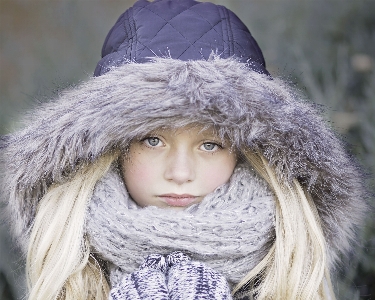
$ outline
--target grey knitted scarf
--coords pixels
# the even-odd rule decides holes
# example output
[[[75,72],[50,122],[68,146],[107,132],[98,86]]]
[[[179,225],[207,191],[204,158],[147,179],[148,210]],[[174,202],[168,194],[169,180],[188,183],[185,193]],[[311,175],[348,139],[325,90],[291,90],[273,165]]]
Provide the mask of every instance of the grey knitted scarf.
[[[135,271],[143,262],[146,257],[151,254],[158,254],[167,255],[174,251],[180,251],[189,255],[192,259],[203,263],[224,275],[230,284],[238,283],[264,256],[273,237],[274,219],[274,202],[272,193],[264,180],[259,177],[254,170],[243,164],[236,167],[228,183],[221,186],[204,198],[202,202],[180,211],[150,207],[140,208],[129,196],[118,170],[114,167],[98,182],[89,205],[86,223],[86,230],[93,252],[99,255],[102,259],[119,267],[123,273],[129,274]]]

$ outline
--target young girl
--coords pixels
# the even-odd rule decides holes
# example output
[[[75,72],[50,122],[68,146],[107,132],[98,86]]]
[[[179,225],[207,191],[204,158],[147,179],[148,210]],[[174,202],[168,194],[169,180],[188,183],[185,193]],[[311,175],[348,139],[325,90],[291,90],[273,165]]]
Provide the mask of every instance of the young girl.
[[[302,100],[300,94],[268,74],[261,51],[245,25],[229,10],[221,6],[189,0],[140,0],[122,15],[108,34],[93,78],[63,93],[55,100],[40,106],[32,115],[25,129],[1,138],[2,165],[5,171],[3,186],[15,234],[27,253],[27,273],[29,285],[29,299],[312,299],[334,299],[330,275],[341,254],[348,252],[365,209],[364,194],[360,172],[339,141],[310,104]]]

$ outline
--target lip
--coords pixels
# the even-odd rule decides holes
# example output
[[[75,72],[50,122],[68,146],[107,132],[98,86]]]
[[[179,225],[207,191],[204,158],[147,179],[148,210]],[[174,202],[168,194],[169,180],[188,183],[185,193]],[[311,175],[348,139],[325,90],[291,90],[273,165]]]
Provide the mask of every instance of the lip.
[[[180,207],[184,207],[188,206],[194,202],[198,197],[193,195],[187,194],[175,194],[171,193],[173,194],[167,194],[159,195],[158,197],[164,200],[169,206]]]

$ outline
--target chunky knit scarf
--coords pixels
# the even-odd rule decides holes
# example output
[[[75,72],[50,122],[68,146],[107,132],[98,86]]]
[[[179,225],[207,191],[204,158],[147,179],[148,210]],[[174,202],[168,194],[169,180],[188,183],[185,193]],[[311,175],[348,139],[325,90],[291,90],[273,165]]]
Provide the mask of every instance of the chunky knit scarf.
[[[237,166],[228,183],[219,187],[213,192],[207,195],[200,204],[196,204],[181,211],[151,207],[140,208],[129,196],[118,170],[114,167],[98,182],[89,205],[86,229],[93,252],[106,261],[116,266],[124,274],[130,274],[137,270],[147,256],[154,254],[167,255],[175,251],[180,251],[187,254],[193,261],[201,262],[223,275],[230,284],[238,283],[265,255],[273,238],[274,218],[274,202],[272,193],[266,183],[248,165],[242,164]],[[118,284],[111,279],[111,286]]]

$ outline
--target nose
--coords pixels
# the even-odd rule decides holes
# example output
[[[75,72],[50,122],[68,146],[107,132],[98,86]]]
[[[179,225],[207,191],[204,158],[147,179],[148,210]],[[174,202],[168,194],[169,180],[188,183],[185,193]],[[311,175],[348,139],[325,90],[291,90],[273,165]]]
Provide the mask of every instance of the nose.
[[[195,165],[194,158],[192,153],[185,149],[177,149],[170,152],[168,156],[167,163],[164,176],[166,180],[176,182],[179,186],[187,182],[192,182],[195,178]]]

